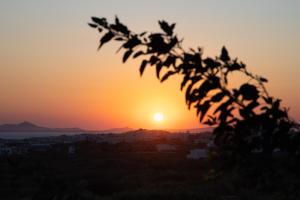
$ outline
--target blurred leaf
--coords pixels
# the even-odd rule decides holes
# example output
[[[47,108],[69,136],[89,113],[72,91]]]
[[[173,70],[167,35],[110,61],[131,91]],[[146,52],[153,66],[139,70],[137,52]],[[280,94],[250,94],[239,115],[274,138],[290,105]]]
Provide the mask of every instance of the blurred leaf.
[[[160,78],[160,72],[163,66],[161,62],[158,62],[156,65],[156,75],[159,80]]]
[[[129,57],[133,52],[132,50],[129,50],[125,52],[123,58],[123,63],[125,63]]]
[[[230,57],[229,57],[227,49],[226,49],[224,45],[221,51],[220,59],[224,62],[226,62],[230,60]]]
[[[211,98],[211,101],[214,102],[219,102],[220,101],[225,97],[226,93],[222,91],[218,93]]]
[[[269,81],[265,78],[261,77],[258,79],[262,82],[267,82]]]
[[[102,46],[102,45],[108,42],[115,36],[114,33],[113,33],[110,31],[108,32],[101,38],[99,48],[98,46],[98,51]]]
[[[190,79],[188,75],[185,75],[181,84],[181,88],[180,89],[182,90],[186,84]]]
[[[211,68],[211,69],[215,68],[222,65],[220,64],[222,63],[217,62],[213,59],[208,57],[209,58],[204,59],[203,62],[205,63],[207,68]]]
[[[93,28],[97,28],[98,27],[97,24],[88,23],[89,26]]]
[[[97,24],[104,27],[107,27],[107,22],[106,18],[91,17],[92,21]]]
[[[202,105],[199,105],[198,109],[200,110],[199,114],[200,116],[200,122],[202,122],[206,114],[210,107],[210,100],[205,101]]]
[[[126,48],[127,48],[131,49],[140,44],[141,44],[141,41],[135,36],[130,39],[125,43],[124,43],[123,47]]]
[[[115,24],[111,24],[110,27],[112,29],[123,34],[127,36],[131,33],[130,32],[127,27],[128,26],[123,25],[125,24],[120,23],[120,22],[117,16],[115,18]]]
[[[175,65],[176,58],[172,55],[169,55],[165,61],[164,61],[163,65],[167,67],[168,67],[172,64]]]
[[[152,57],[151,55],[149,62],[151,66],[154,65],[158,60],[159,62],[159,58],[158,57],[153,55]]]
[[[227,110],[227,107],[230,106],[233,101],[231,98],[229,99],[225,102],[219,105],[214,112],[214,114],[215,114],[220,111],[223,112],[221,111]]]
[[[145,35],[147,32],[146,31],[139,34],[140,37],[141,35],[141,37]]]
[[[256,87],[256,86],[246,83],[241,86],[239,91],[240,93],[243,97],[243,99],[248,100],[254,100],[258,98],[259,97],[259,93]]]
[[[115,23],[117,24],[121,23],[120,22],[117,16],[115,16]]]
[[[159,21],[159,24],[161,28],[167,35],[171,36],[173,34],[173,30],[175,26],[175,24],[169,25],[167,22],[163,21]]]
[[[148,62],[147,60],[143,60],[140,67],[140,75],[142,76],[146,66]]]
[[[124,38],[120,37],[115,38],[116,41],[124,41]]]
[[[161,82],[163,82],[169,78],[170,76],[175,74],[179,72],[176,71],[169,71],[162,77]]]
[[[133,58],[137,58],[139,56],[144,54],[144,52],[143,51],[139,51],[133,55]]]

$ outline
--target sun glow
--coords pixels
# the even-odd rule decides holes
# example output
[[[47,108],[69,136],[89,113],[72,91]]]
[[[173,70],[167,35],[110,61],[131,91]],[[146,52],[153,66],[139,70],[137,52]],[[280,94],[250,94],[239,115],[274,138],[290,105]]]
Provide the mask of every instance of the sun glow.
[[[153,116],[153,120],[156,122],[160,122],[164,120],[164,115],[163,114],[158,112],[159,113],[155,113]]]

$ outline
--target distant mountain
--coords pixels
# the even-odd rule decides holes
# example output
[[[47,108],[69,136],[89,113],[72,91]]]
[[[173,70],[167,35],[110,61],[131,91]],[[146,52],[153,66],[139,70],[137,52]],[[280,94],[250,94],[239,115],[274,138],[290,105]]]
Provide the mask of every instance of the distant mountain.
[[[24,122],[17,124],[6,124],[0,125],[0,132],[83,132],[84,130],[77,128],[52,128],[42,127],[34,124],[30,122],[24,121]]]

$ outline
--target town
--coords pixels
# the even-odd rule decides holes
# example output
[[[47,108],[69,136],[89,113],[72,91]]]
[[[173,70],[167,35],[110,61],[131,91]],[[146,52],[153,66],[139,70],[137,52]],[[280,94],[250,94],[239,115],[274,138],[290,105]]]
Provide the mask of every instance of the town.
[[[35,137],[23,139],[0,139],[0,157],[16,155],[20,156],[34,152],[60,151],[67,154],[74,155],[80,151],[79,146],[83,143],[88,143],[96,145],[101,149],[103,146],[110,147],[113,149],[122,147],[120,151],[129,151],[130,149],[136,151],[149,152],[153,151],[164,152],[169,152],[188,151],[187,158],[198,159],[207,157],[207,147],[212,144],[211,139],[211,135],[209,132],[199,133],[191,133],[187,132],[177,133],[171,133],[167,131],[138,129],[138,130],[131,131],[119,134],[109,133],[102,134],[86,133],[70,135],[66,135],[42,137]]]

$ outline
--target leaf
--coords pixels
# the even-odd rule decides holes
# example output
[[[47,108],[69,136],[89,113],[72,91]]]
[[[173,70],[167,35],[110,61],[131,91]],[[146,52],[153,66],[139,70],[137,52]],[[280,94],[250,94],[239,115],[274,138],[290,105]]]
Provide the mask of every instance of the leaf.
[[[219,106],[214,112],[213,114],[215,114],[220,111],[223,112],[223,111],[228,109],[226,108],[234,101],[232,99],[228,99],[228,100],[220,105]]]
[[[146,31],[141,33],[140,32],[139,36],[144,36],[147,32]]]
[[[154,65],[158,60],[159,62],[159,58],[158,57],[153,55],[152,57],[151,55],[149,62],[151,65],[151,66]]]
[[[185,75],[181,84],[181,89],[180,87],[181,91],[189,80],[190,79],[188,75]]]
[[[108,32],[101,38],[99,48],[98,46],[98,51],[102,46],[102,45],[108,42],[115,36],[114,33],[113,33],[110,31]]]
[[[117,16],[115,16],[115,22],[116,24],[120,24],[120,22]]]
[[[116,41],[124,41],[124,38],[120,37],[115,38]]]
[[[89,26],[93,28],[97,28],[97,24],[88,23]]]
[[[205,101],[202,105],[199,106],[200,111],[199,115],[200,113],[200,122],[202,122],[206,114],[210,107],[210,100]]]
[[[140,67],[140,75],[142,76],[146,66],[148,62],[147,60],[143,60]]]
[[[248,100],[254,100],[258,98],[259,97],[259,93],[256,87],[256,86],[246,83],[241,86],[239,91],[240,93],[243,97],[243,99]]]
[[[107,27],[107,23],[106,18],[91,17],[92,21],[97,24],[104,27]]]
[[[160,78],[160,72],[163,66],[161,62],[158,62],[156,65],[156,75],[159,80]]]
[[[175,26],[175,24],[172,24],[171,26],[166,22],[163,20],[164,21],[159,21],[159,24],[161,28],[167,35],[171,36],[173,34],[173,30]]]
[[[127,48],[131,49],[140,44],[141,44],[141,41],[135,36],[130,39],[125,43],[124,43],[123,47],[126,48]]]
[[[226,93],[222,91],[219,93],[218,93],[211,98],[211,101],[214,102],[219,102],[220,101],[225,97]]]
[[[224,62],[226,62],[230,60],[230,57],[229,57],[227,49],[226,50],[225,46],[223,46],[221,52],[220,59]]]
[[[129,57],[133,52],[132,50],[129,50],[125,52],[123,58],[123,63],[125,63]]]
[[[163,82],[169,78],[170,76],[175,74],[179,72],[176,71],[169,71],[162,77],[161,82]]]
[[[127,36],[128,36],[130,32],[127,27],[128,26],[123,25],[125,24],[120,23],[120,22],[117,16],[115,18],[115,24],[111,24],[110,27],[110,28],[115,30],[116,31],[120,32]]]
[[[194,84],[193,82],[191,83],[190,83],[186,90],[185,96],[186,102],[188,102],[190,93]]]
[[[243,68],[239,63],[235,62],[233,64],[229,65],[228,70],[231,71],[239,70]]]
[[[164,61],[163,65],[167,67],[169,67],[172,63],[174,66],[176,59],[174,56],[170,55],[170,57],[169,55],[165,61]]]
[[[144,54],[144,52],[143,51],[139,51],[133,55],[133,58],[135,58],[139,56]]]
[[[206,65],[207,68],[211,68],[212,69],[221,65],[218,61],[217,63],[214,59],[207,57],[209,58],[204,59],[203,61]]]
[[[269,81],[265,78],[261,77],[258,79],[262,82],[267,82]]]

